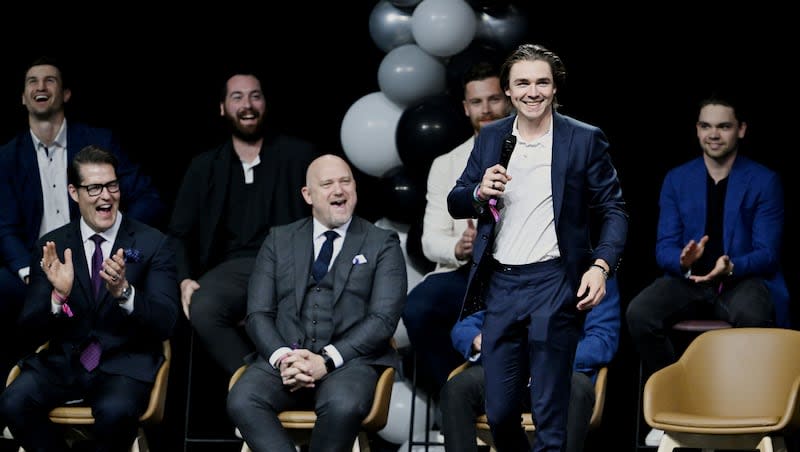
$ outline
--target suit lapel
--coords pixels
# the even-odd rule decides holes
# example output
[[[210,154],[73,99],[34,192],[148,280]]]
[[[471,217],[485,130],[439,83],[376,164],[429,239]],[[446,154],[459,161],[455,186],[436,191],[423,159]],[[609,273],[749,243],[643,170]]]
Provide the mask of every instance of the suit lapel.
[[[702,194],[699,196],[685,196],[679,202],[683,203],[687,202],[695,205],[689,206],[690,212],[697,212],[687,224],[686,237],[696,240],[699,240],[705,233],[708,212],[707,211],[707,186],[708,174],[702,156],[694,161],[688,173],[688,177],[680,182],[686,185],[686,190],[681,190],[682,193]],[[725,231],[723,235],[728,235]]]
[[[749,180],[750,176],[743,159],[737,156],[732,167],[728,180],[726,189],[723,224],[723,251],[727,254],[731,247],[733,237],[738,221],[739,211],[744,199],[745,190],[749,185]]]
[[[567,167],[568,165],[572,130],[559,114],[553,112],[553,138],[551,166],[551,187],[553,198],[554,218],[557,225],[563,203],[563,197],[565,188]]]
[[[311,270],[311,263],[314,254],[313,247],[313,221],[309,219],[293,232],[290,242],[293,244],[293,257],[295,272],[295,288],[296,294],[295,299],[298,312],[300,311],[305,295]],[[280,260],[276,265],[281,265]],[[281,255],[276,257],[280,259]]]
[[[332,266],[334,272],[333,291],[334,289],[333,304],[335,305],[339,298],[349,277],[349,275],[353,267],[352,259],[359,253],[366,236],[362,222],[358,218],[354,217],[347,231],[343,245]]]
[[[93,291],[89,272],[88,263],[86,259],[84,246],[80,231],[79,222],[72,222],[73,226],[68,231],[66,239],[65,248],[70,248],[72,251],[72,257],[74,272],[74,279],[77,283],[79,289],[85,293],[85,297],[73,297],[78,299],[93,300]],[[73,287],[73,291],[77,288]]]
[[[17,147],[18,160],[20,163],[19,171],[22,176],[22,181],[21,186],[26,187],[30,186],[37,187],[41,187],[41,180],[39,172],[36,152],[30,132],[26,130],[18,136]],[[40,225],[43,218],[43,197],[42,192],[39,188],[32,190],[23,190],[24,202],[34,207],[33,212],[32,225]],[[39,233],[38,229],[31,226],[31,232],[38,237]]]

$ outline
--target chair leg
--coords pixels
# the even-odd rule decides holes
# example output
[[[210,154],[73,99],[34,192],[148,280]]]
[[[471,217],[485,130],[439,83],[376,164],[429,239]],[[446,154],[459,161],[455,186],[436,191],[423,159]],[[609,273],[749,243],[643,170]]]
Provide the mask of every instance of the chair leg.
[[[774,448],[772,438],[769,436],[764,436],[761,440],[756,447],[759,452],[773,452],[781,449]],[[785,452],[785,444],[783,449]]]
[[[131,448],[131,452],[149,452],[149,446],[146,439],[143,428],[140,427],[138,431],[137,436],[134,440],[133,444]]]
[[[370,452],[369,435],[364,431],[360,431],[355,441],[353,447],[352,452]]]
[[[665,432],[662,437],[658,448],[658,452],[672,452],[676,448],[682,446],[676,439],[672,437],[670,433]]]

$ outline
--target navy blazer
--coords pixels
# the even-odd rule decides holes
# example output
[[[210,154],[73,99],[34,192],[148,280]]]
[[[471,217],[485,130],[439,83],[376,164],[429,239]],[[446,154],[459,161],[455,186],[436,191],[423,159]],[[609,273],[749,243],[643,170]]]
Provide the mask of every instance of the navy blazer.
[[[26,129],[0,148],[0,240],[0,263],[9,267],[15,274],[30,263],[32,249],[39,235],[43,214],[43,198],[37,158],[30,131]],[[122,150],[110,130],[91,127],[80,123],[67,121],[67,166],[83,147],[93,144],[103,148],[114,154],[118,160],[117,174],[121,191],[120,210],[130,217],[157,227],[164,220],[165,207],[150,178],[141,172],[139,166],[131,162]],[[70,217],[73,221],[81,216],[76,203],[69,199]]]
[[[330,268],[333,273],[333,326],[332,344],[342,356],[345,364],[352,361],[376,365],[399,366],[399,356],[390,344],[405,304],[407,287],[406,267],[397,232],[380,228],[358,217],[353,217],[340,251]],[[270,372],[277,372],[268,362],[271,355],[280,348],[303,343],[307,335],[300,314],[307,290],[314,252],[313,243],[313,220],[309,217],[290,224],[272,228],[258,255],[248,289],[246,329],[257,350],[259,357],[253,364]]]
[[[627,235],[628,219],[616,170],[607,151],[609,145],[603,132],[598,128],[554,112],[551,178],[555,224],[560,254],[566,265],[568,279],[577,291],[581,276],[595,259],[599,258],[607,262],[613,272],[619,264]],[[448,210],[454,218],[478,218],[477,234],[472,257],[473,261],[462,314],[462,318],[484,307],[482,284],[488,280],[482,272],[490,271],[487,265],[481,266],[484,257],[492,254],[495,222],[485,205],[474,201],[473,191],[480,184],[486,169],[498,163],[504,139],[511,134],[516,114],[484,126],[477,138],[466,167],[448,196]],[[592,230],[599,232],[596,246],[591,243]],[[599,229],[590,224],[590,218],[599,222]]]
[[[180,303],[174,255],[165,235],[152,227],[123,216],[119,231],[112,249],[139,250],[138,262],[127,260],[125,277],[135,289],[134,307],[130,315],[120,307],[102,284],[99,300],[95,301],[78,220],[49,232],[36,244],[31,263],[31,281],[19,322],[21,327],[29,330],[42,341],[50,340],[49,348],[25,359],[23,364],[37,369],[52,379],[64,381],[75,377],[80,370],[79,353],[90,338],[98,339],[102,347],[102,355],[98,370],[108,373],[128,376],[146,382],[152,382],[163,360],[162,341],[171,337],[178,316]],[[75,280],[67,302],[73,313],[73,317],[51,313],[51,292],[54,288],[38,264],[42,257],[42,247],[47,240],[56,242],[58,255],[62,262],[65,248],[71,249],[75,275]]]
[[[790,320],[788,290],[781,269],[781,249],[784,221],[784,199],[782,185],[778,174],[758,163],[740,154],[735,159],[728,178],[724,209],[722,246],[725,254],[729,256],[734,266],[734,277],[756,276],[763,278],[771,294],[775,308],[777,326],[789,328]],[[665,177],[660,194],[660,209],[655,253],[658,266],[666,273],[681,278],[680,255],[684,246],[691,240],[699,241],[706,233],[707,201],[707,170],[702,157],[698,157],[669,171]]]

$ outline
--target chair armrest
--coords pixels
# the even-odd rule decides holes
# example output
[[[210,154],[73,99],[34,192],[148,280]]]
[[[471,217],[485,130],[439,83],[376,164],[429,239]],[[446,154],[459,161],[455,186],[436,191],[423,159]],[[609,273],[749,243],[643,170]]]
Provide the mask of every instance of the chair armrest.
[[[645,420],[649,426],[654,427],[654,417],[658,412],[671,411],[679,411],[678,406],[682,397],[680,394],[684,391],[685,381],[685,375],[684,370],[679,361],[655,372],[648,378],[643,391],[643,412]]]

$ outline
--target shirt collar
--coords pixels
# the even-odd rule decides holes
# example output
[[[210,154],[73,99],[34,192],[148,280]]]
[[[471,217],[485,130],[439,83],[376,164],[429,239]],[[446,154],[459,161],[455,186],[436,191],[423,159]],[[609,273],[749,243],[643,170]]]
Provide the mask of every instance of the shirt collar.
[[[529,142],[527,142],[522,139],[518,129],[518,124],[519,116],[516,117],[513,124],[512,133],[517,139],[519,144],[530,146],[543,146],[547,144],[552,142],[552,137],[554,120],[554,116],[551,114],[551,119],[548,130],[545,134]]]
[[[313,220],[313,236],[315,240],[323,236],[326,231],[331,230],[315,218]],[[346,223],[339,227],[332,229],[339,234],[340,237],[344,238],[352,220],[352,216]]]
[[[62,122],[61,126],[54,140],[52,145],[49,147],[60,147],[66,150],[66,127],[67,121],[65,117]],[[33,141],[34,149],[39,150],[41,146],[46,146],[42,142],[34,133],[31,128],[30,133]]]
[[[87,224],[82,217],[79,222],[82,240],[84,243],[90,240],[93,235],[97,234],[104,238],[108,242],[113,244],[116,238],[122,219],[122,212],[117,211],[116,219],[113,225],[107,230],[100,232],[95,231]]]

